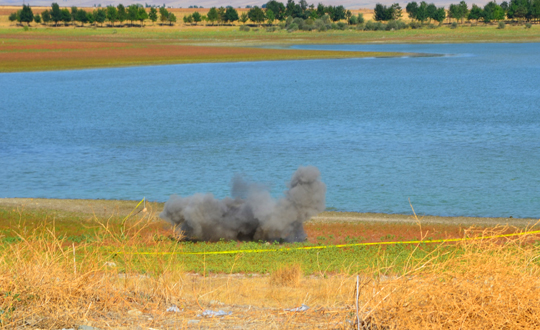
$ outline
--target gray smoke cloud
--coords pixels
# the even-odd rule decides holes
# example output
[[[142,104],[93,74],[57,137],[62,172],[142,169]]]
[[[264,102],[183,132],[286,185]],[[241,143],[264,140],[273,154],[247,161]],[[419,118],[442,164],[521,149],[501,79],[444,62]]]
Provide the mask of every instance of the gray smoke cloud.
[[[303,223],[324,210],[325,204],[326,185],[321,181],[320,172],[315,166],[298,167],[292,177],[282,198],[276,199],[271,196],[267,188],[263,185],[247,181],[240,176],[235,176],[232,181],[231,196],[221,200],[217,199],[211,194],[197,194],[186,197],[174,195],[165,203],[164,210],[160,213],[160,217],[175,226],[177,231],[181,232],[184,238],[193,240],[216,241],[220,239],[235,240],[255,240],[293,242],[304,241],[307,237],[303,227]]]

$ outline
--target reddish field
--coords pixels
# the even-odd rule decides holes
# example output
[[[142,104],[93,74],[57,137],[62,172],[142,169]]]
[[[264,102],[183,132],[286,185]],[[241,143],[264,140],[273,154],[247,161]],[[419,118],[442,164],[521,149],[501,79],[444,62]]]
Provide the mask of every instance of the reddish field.
[[[341,58],[387,56],[392,54],[368,52],[346,52],[279,49],[270,49],[239,47],[198,46],[171,44],[171,40],[162,42],[132,39],[122,42],[112,41],[108,38],[83,37],[71,38],[42,35],[33,35],[9,34],[3,36],[5,42],[0,45],[0,72],[57,70],[64,69],[78,69],[96,67],[110,67],[140,65],[150,65],[186,63],[251,61],[271,60]]]

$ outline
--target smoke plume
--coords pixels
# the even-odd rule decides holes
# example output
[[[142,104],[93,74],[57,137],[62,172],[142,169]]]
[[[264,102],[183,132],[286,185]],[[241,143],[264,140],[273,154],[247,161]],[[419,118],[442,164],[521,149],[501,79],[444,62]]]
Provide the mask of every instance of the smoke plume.
[[[267,188],[262,185],[247,181],[238,175],[232,179],[231,196],[221,200],[217,199],[211,194],[197,194],[186,197],[174,195],[166,202],[160,217],[175,226],[185,239],[193,240],[216,241],[220,239],[233,240],[255,240],[293,242],[304,241],[307,237],[303,227],[304,222],[325,209],[325,200],[326,186],[320,179],[320,172],[315,166],[298,167],[293,175],[282,198],[275,199],[271,196]]]

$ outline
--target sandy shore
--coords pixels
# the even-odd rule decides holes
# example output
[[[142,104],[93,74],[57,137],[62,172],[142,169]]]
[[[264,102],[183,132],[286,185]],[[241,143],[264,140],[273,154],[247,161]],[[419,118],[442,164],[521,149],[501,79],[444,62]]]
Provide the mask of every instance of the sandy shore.
[[[54,213],[58,216],[78,214],[83,215],[105,217],[113,215],[126,215],[133,211],[139,201],[109,200],[58,199],[24,198],[0,198],[0,208],[15,208],[31,210],[40,210]],[[507,218],[485,217],[450,217],[434,216],[418,214],[418,218],[424,224],[460,225],[468,227],[473,225],[482,226],[508,225],[518,227],[526,227],[531,226],[537,223],[540,219],[528,218]],[[315,222],[359,222],[382,223],[405,223],[416,224],[416,220],[413,216],[404,214],[363,213],[355,212],[342,212],[328,211],[320,214],[311,220]],[[148,211],[153,212],[156,218],[163,208],[164,203],[148,202],[146,204]]]

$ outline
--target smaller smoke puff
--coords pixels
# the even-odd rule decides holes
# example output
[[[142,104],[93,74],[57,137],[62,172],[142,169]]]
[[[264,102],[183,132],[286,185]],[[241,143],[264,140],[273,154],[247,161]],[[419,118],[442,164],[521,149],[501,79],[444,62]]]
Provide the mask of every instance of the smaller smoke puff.
[[[293,175],[282,198],[274,199],[265,186],[247,181],[238,175],[232,179],[231,196],[221,200],[217,199],[211,194],[203,194],[199,193],[192,196],[184,197],[173,195],[166,203],[160,217],[175,226],[176,230],[180,232],[184,238],[191,240],[216,241],[221,239],[234,240],[256,240],[294,242],[304,241],[307,237],[303,227],[303,223],[324,210],[325,204],[326,185],[321,181],[320,172],[315,166],[298,167]]]

